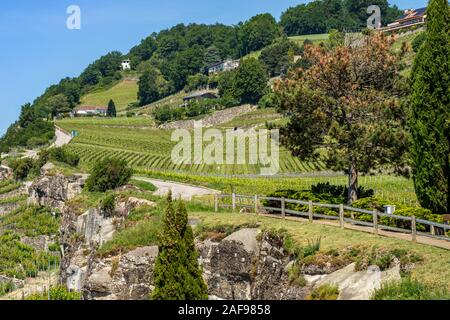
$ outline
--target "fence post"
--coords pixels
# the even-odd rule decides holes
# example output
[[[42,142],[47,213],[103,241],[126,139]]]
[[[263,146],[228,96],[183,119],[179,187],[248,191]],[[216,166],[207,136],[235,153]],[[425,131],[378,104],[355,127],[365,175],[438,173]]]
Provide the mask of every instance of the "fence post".
[[[214,196],[214,202],[215,212],[218,212],[219,206],[219,198],[217,192]]]
[[[378,213],[375,209],[373,212],[373,218],[374,230],[375,234],[379,235],[378,220]]]
[[[258,207],[258,195],[255,195],[254,201],[255,209],[255,213],[257,216],[259,212]]]
[[[431,228],[431,235],[436,235],[436,231],[434,226],[430,226]]]
[[[284,196],[281,200],[281,204],[282,216],[284,220],[286,218],[285,203],[285,199]]]
[[[412,220],[411,224],[412,230],[412,240],[413,242],[417,242],[417,235],[416,220],[416,216],[412,216]]]
[[[232,193],[232,211],[235,212],[236,210],[236,194],[234,193]]]
[[[345,228],[344,219],[344,206],[345,205],[341,204],[339,210],[340,226],[343,230]]]
[[[308,210],[309,215],[309,219],[310,223],[313,223],[313,202],[311,201],[309,201],[309,212]]]

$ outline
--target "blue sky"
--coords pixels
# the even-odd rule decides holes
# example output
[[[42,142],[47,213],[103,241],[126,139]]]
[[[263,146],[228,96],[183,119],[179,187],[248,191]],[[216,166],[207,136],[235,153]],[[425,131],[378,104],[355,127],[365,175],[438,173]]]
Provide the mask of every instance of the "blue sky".
[[[22,103],[31,102],[49,86],[68,76],[77,76],[88,64],[109,51],[118,50],[125,53],[142,39],[153,33],[181,22],[215,23],[236,24],[258,13],[269,12],[278,19],[285,8],[309,1],[289,0],[166,0],[129,0],[125,1],[113,0],[44,0],[34,1],[16,0],[2,2],[0,13],[0,42],[3,48],[0,52],[0,108],[1,112],[0,123],[0,134],[4,133],[8,126],[17,119]],[[82,30],[70,30],[66,29],[67,7],[73,4],[77,5],[81,8]],[[402,9],[426,6],[427,0],[390,0]]]

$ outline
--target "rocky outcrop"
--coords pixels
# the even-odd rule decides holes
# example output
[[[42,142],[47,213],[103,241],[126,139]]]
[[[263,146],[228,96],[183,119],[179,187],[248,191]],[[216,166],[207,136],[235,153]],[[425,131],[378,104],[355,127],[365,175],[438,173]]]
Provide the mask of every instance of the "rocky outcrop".
[[[290,284],[288,273],[291,258],[288,253],[265,234],[258,240],[259,229],[243,229],[226,238],[219,243],[215,243],[209,240],[196,244],[200,254],[200,263],[204,269],[204,278],[208,285],[210,295],[215,298],[230,300],[234,299],[249,300],[263,299],[284,300],[302,300],[309,291],[305,288]]]
[[[42,176],[35,182],[31,186],[29,190],[29,196],[28,203],[33,205],[48,206],[54,208],[63,209],[65,201],[72,199],[81,192],[85,184],[86,176],[84,175],[76,175],[68,177],[61,174],[57,174],[52,176],[46,175]]]
[[[146,300],[154,288],[151,284],[153,283],[153,269],[158,253],[158,246],[139,248],[128,253],[127,254],[104,259],[97,259],[93,262],[91,271],[87,277],[83,290],[85,299],[94,300]]]
[[[127,299],[125,293],[119,294],[125,290],[123,283],[128,284],[133,288],[127,294],[132,298],[138,296],[137,292],[148,292],[147,284],[141,283],[141,279],[150,276],[138,267],[145,264],[148,269],[150,260],[153,267],[153,255],[151,250],[138,250],[118,258],[99,259],[96,255],[97,248],[112,238],[117,229],[133,209],[142,206],[153,206],[155,203],[142,199],[131,197],[116,204],[116,210],[111,214],[106,214],[96,207],[78,216],[76,209],[67,206],[63,208],[60,237],[63,254],[60,271],[60,283],[66,283],[69,290],[83,291],[87,299],[105,298],[118,299]],[[110,275],[117,283],[112,283],[104,271],[109,269],[114,274],[119,267],[119,276],[115,278]],[[107,280],[103,287],[99,285],[103,280]],[[121,287],[114,292],[113,288]],[[129,283],[135,279],[136,283]],[[114,259],[118,259],[116,264]],[[131,270],[136,267],[135,271]]]
[[[369,300],[374,291],[375,290],[380,288],[383,283],[394,281],[401,281],[400,270],[400,265],[395,266],[395,267],[385,271],[380,271],[380,268],[376,266],[369,266],[367,270],[363,271],[355,271],[355,262],[346,267],[328,275],[322,277],[315,282],[315,286],[319,287],[323,285],[334,285],[338,286],[340,294],[339,295],[338,300]]]
[[[20,208],[21,204],[19,202],[15,202],[13,203],[9,203],[1,204],[0,207],[0,216],[7,214],[11,212]]]
[[[9,180],[13,178],[14,176],[12,169],[6,166],[2,165],[0,165],[0,180]]]

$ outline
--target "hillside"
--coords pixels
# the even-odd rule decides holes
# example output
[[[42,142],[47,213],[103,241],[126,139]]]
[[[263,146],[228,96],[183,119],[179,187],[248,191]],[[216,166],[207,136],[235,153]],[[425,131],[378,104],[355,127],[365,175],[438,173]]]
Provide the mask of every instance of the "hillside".
[[[108,105],[109,100],[112,99],[115,103],[117,111],[120,112],[126,110],[129,105],[133,103],[137,102],[138,85],[136,79],[125,78],[111,88],[92,92],[82,97],[80,103],[81,105],[104,106]]]

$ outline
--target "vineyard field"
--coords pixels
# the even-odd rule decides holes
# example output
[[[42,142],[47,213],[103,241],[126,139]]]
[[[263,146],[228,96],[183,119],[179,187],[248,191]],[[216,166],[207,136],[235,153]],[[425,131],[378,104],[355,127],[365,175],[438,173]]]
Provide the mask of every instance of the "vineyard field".
[[[173,163],[171,159],[171,152],[176,143],[171,140],[171,130],[159,130],[151,127],[143,128],[112,126],[108,127],[90,124],[87,118],[84,123],[79,120],[58,122],[59,126],[68,131],[77,130],[80,134],[67,147],[81,157],[81,166],[90,167],[96,162],[107,157],[113,157],[125,160],[134,168],[145,169],[159,169],[186,172],[218,174],[259,174],[261,166],[257,164],[253,165],[209,165],[204,163],[188,165],[181,165]],[[313,162],[303,162],[292,156],[288,150],[280,147],[280,171],[284,173],[307,172],[319,171],[325,168],[323,163],[319,161]],[[249,156],[249,151],[247,145],[247,159]],[[210,144],[205,142],[204,146]]]

